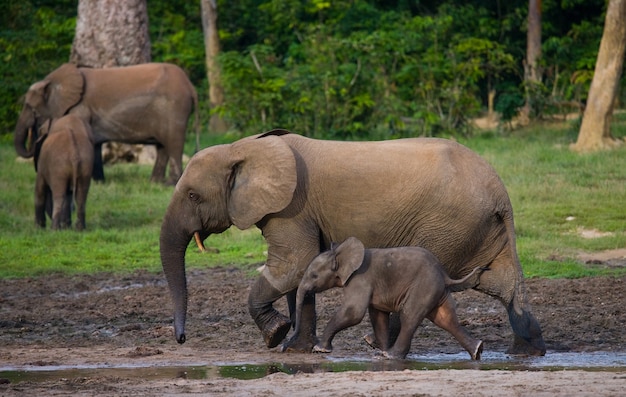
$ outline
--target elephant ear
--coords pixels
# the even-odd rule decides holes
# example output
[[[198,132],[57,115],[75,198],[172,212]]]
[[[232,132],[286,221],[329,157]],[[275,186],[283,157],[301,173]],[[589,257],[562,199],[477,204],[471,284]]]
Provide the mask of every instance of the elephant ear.
[[[334,249],[336,258],[337,273],[343,285],[345,285],[352,274],[362,266],[365,254],[365,247],[361,241],[354,237],[350,237]]]
[[[84,77],[75,65],[70,63],[66,63],[61,66],[52,72],[43,80],[49,83],[46,90],[47,109],[49,112],[49,117],[58,118],[66,114],[70,108],[77,104],[81,99],[84,89]]]
[[[234,164],[230,182],[230,198],[228,204],[228,211],[233,224],[242,230],[250,227],[259,221],[266,215],[278,212],[284,209],[292,200],[297,181],[297,174],[295,157],[291,149],[279,136],[270,136],[252,140],[246,139],[233,143],[231,148]]]

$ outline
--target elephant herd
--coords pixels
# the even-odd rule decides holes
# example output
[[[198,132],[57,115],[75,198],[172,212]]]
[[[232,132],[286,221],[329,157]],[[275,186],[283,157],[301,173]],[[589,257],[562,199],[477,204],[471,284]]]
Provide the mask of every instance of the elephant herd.
[[[184,71],[175,65],[163,63],[151,63],[132,66],[100,69],[84,68],[67,62],[50,73],[44,79],[33,84],[26,93],[23,107],[16,126],[14,138],[15,149],[20,156],[34,159],[37,172],[36,205],[36,223],[44,227],[46,218],[42,215],[40,205],[45,202],[46,209],[55,208],[51,215],[53,228],[69,226],[71,203],[75,200],[77,211],[76,229],[85,228],[84,208],[91,179],[85,175],[92,175],[94,180],[104,180],[101,150],[102,143],[113,141],[134,144],[155,144],[157,149],[157,155],[151,178],[154,182],[166,182],[166,166],[170,164],[169,183],[175,183],[182,173],[182,158],[188,121],[192,112],[197,106],[197,93]],[[195,115],[195,129],[198,134],[198,111]]]
[[[279,129],[203,149],[193,156],[183,172],[181,158],[188,119],[197,102],[196,92],[183,71],[169,64],[147,64],[124,68],[88,69],[65,64],[29,89],[16,129],[15,146],[20,156],[34,156],[38,174],[36,192],[52,191],[55,214],[60,214],[56,226],[69,219],[67,202],[74,197],[78,214],[78,228],[84,228],[84,205],[91,176],[102,172],[98,146],[109,140],[157,144],[157,157],[151,180],[164,182],[166,165],[170,163],[170,181],[176,185],[163,218],[160,235],[160,258],[173,303],[175,340],[184,344],[188,294],[185,267],[186,248],[193,237],[201,247],[204,240],[233,226],[243,230],[256,225],[262,232],[268,246],[265,266],[249,292],[248,309],[268,348],[280,346],[283,351],[331,351],[331,339],[339,331],[360,322],[368,309],[374,332],[364,340],[390,358],[405,358],[412,336],[424,317],[453,334],[473,359],[479,359],[484,345],[459,325],[450,292],[470,287],[498,299],[507,310],[514,337],[509,354],[545,355],[546,349],[541,329],[528,304],[521,265],[516,250],[513,212],[507,191],[493,168],[477,154],[450,139],[412,138],[376,142],[350,142],[317,140]],[[319,340],[316,335],[315,293],[331,287],[344,287],[344,303]],[[285,295],[289,305],[289,316],[277,311],[272,304]],[[37,224],[45,223],[44,200],[36,199]],[[398,313],[399,325],[390,320],[389,313]]]

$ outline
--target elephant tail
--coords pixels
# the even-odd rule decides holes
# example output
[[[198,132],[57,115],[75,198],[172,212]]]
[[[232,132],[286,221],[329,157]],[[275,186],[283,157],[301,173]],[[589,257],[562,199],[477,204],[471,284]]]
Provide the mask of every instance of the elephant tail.
[[[476,287],[480,281],[480,276],[483,271],[489,270],[488,268],[479,266],[474,269],[471,273],[460,279],[452,279],[445,274],[445,283],[449,290],[453,292],[457,292]]]

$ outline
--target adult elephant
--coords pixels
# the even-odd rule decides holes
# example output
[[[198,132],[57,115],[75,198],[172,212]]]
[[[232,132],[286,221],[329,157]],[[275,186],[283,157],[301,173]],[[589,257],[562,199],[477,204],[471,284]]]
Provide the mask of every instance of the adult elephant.
[[[165,182],[166,166],[170,162],[170,182],[175,183],[182,173],[182,157],[188,120],[193,109],[197,107],[197,93],[183,70],[173,64],[151,63],[132,66],[100,69],[80,68],[67,62],[49,74],[42,80],[33,84],[25,95],[25,101],[17,123],[14,138],[15,149],[20,156],[28,158],[35,154],[38,128],[47,120],[59,118],[70,113],[91,125],[95,146],[94,179],[104,180],[100,147],[104,142],[113,141],[135,144],[156,144],[157,156],[151,179],[156,182]],[[196,109],[195,128],[198,134],[198,113]]]
[[[500,300],[506,307],[515,336],[510,353],[545,355],[545,346],[539,324],[531,313],[527,302],[522,271],[516,250],[512,207],[504,185],[492,167],[476,154],[460,144],[444,139],[420,138],[374,142],[346,142],[314,140],[280,129],[229,144],[205,148],[192,158],[176,187],[163,220],[160,238],[160,256],[174,305],[175,337],[180,344],[186,340],[184,329],[187,305],[187,291],[185,271],[185,251],[190,240],[195,234],[201,242],[211,234],[223,232],[232,225],[245,229],[255,225],[261,229],[268,245],[268,258],[261,275],[249,293],[249,309],[268,347],[277,346],[288,333],[291,321],[272,307],[273,302],[287,294],[292,310],[296,290],[306,267],[316,255],[330,247],[331,243],[355,236],[368,247],[423,246],[434,253],[452,278],[461,278],[477,267],[489,267],[481,275],[477,289]],[[300,331],[282,347],[310,352],[315,342],[315,297],[308,297],[303,306]]]

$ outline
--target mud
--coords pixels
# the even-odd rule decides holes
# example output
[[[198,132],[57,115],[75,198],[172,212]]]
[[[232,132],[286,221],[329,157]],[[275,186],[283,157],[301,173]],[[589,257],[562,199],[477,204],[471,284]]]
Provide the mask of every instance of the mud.
[[[102,274],[87,276],[52,275],[40,278],[0,281],[0,371],[47,372],[57,369],[71,372],[47,379],[0,376],[0,396],[25,395],[184,395],[190,393],[254,395],[282,395],[288,393],[307,395],[352,395],[360,393],[359,378],[371,388],[362,391],[368,395],[439,394],[494,395],[516,385],[516,394],[550,395],[579,389],[590,395],[618,395],[626,383],[626,371],[621,363],[626,353],[625,277],[604,277],[569,280],[527,279],[527,291],[533,311],[543,328],[549,355],[535,367],[506,366],[516,360],[504,354],[513,337],[504,308],[494,299],[474,291],[455,293],[459,317],[471,334],[485,341],[484,363],[475,364],[452,337],[427,321],[419,328],[405,365],[393,369],[388,362],[381,361],[361,339],[369,330],[367,318],[359,325],[337,335],[332,355],[288,354],[266,348],[247,310],[247,295],[254,278],[253,266],[247,270],[219,268],[188,271],[190,298],[187,326],[187,343],[178,346],[172,335],[170,299],[163,275],[141,272],[125,275]],[[548,365],[551,356],[574,361],[587,357],[617,355],[618,361],[584,371],[585,366]],[[318,329],[322,329],[338,304],[341,290],[334,290],[318,296]],[[474,383],[478,373],[483,388],[463,388],[464,381]],[[444,366],[427,367],[434,357],[444,357]],[[241,368],[249,369],[248,376],[228,376],[223,374],[242,372]],[[286,302],[280,300],[276,307],[286,313]],[[107,372],[106,368],[126,370],[118,373]],[[322,380],[327,387],[321,390],[315,388]],[[351,363],[345,370],[337,369],[343,363]],[[488,366],[490,358],[495,360],[495,366]]]

